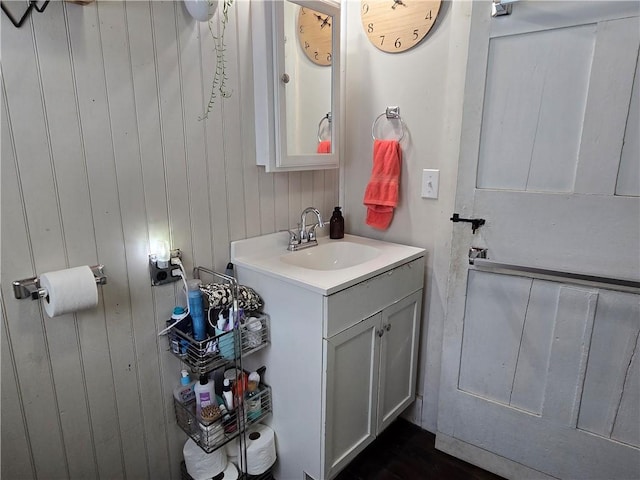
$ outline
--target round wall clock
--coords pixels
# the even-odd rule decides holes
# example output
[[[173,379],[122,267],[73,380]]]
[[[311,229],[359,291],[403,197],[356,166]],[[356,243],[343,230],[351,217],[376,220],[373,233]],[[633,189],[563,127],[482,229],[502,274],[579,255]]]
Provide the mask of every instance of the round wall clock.
[[[297,34],[300,45],[306,56],[313,62],[318,65],[327,66],[331,65],[332,51],[332,26],[333,20],[332,16],[315,11],[305,7],[301,7],[298,14],[297,21]]]
[[[389,53],[398,53],[403,52],[417,45],[429,32],[433,26],[440,9],[441,0],[361,0],[361,19],[364,30],[371,43],[379,49]]]

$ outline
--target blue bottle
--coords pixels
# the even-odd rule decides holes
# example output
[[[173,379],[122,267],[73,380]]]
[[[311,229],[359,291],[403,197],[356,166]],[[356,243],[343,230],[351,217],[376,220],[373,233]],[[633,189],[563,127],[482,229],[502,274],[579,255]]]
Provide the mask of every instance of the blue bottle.
[[[202,341],[207,338],[206,329],[206,323],[204,314],[202,293],[199,288],[200,282],[199,280],[192,280],[188,282],[188,294],[189,312],[192,319],[193,329],[193,338],[197,341]]]

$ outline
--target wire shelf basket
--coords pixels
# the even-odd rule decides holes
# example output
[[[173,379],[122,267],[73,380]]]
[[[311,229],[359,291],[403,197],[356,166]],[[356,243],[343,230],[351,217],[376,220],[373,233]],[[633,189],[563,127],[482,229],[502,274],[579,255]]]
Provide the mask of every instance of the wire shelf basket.
[[[176,356],[198,374],[204,374],[235,361],[239,356],[245,357],[267,346],[270,341],[270,320],[268,314],[260,313],[252,316],[236,329],[220,333],[218,335],[210,336],[199,342],[188,334],[175,327],[172,328],[167,336],[169,349]]]
[[[272,405],[271,388],[262,382],[258,388],[258,393],[253,400],[257,403],[257,408],[249,410],[241,404],[232,411],[222,415],[220,419],[210,422],[203,421],[196,414],[195,400],[185,404],[181,403],[174,398],[174,408],[178,425],[205,452],[210,453],[218,449],[239,436],[250,426],[258,423],[268,416],[272,411]],[[220,405],[223,401],[218,397]]]

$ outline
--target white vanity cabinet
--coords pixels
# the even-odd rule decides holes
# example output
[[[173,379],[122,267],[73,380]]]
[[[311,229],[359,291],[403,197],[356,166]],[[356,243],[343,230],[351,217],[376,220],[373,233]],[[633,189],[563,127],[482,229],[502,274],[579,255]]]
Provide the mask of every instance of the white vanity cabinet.
[[[340,333],[324,340],[326,356],[326,396],[324,469],[327,478],[332,477],[344,467],[402,412],[415,398],[415,389],[422,290],[419,290]]]
[[[264,311],[271,316],[271,346],[246,359],[245,369],[267,365],[266,377],[272,388],[273,413],[269,422],[275,432],[278,459],[273,476],[288,480],[326,480],[332,478],[402,412],[414,400],[424,272],[424,250],[363,239],[357,241],[377,246],[384,256],[387,248],[394,251],[395,259],[385,267],[378,265],[370,274],[360,275],[335,287],[321,288],[295,278],[303,269],[292,269],[280,275],[281,261],[253,260],[231,252],[239,282],[255,289],[264,299]],[[310,276],[318,282],[328,273],[310,271]],[[251,251],[260,252],[260,247],[249,243]],[[288,254],[282,249],[274,259]],[[349,236],[351,242],[357,237]]]

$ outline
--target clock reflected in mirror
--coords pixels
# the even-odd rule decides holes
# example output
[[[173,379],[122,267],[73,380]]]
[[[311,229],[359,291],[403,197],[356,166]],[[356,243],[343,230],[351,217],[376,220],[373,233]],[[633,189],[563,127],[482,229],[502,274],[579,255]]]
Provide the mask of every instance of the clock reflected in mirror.
[[[318,12],[306,7],[300,7],[297,19],[296,31],[300,46],[308,59],[314,63],[321,66],[330,66],[332,57],[332,26],[333,20],[332,16]]]
[[[420,44],[431,30],[435,22],[441,7],[441,0],[362,0],[360,12],[362,24],[365,33],[372,44],[378,49],[388,53],[400,53],[408,50]]]

